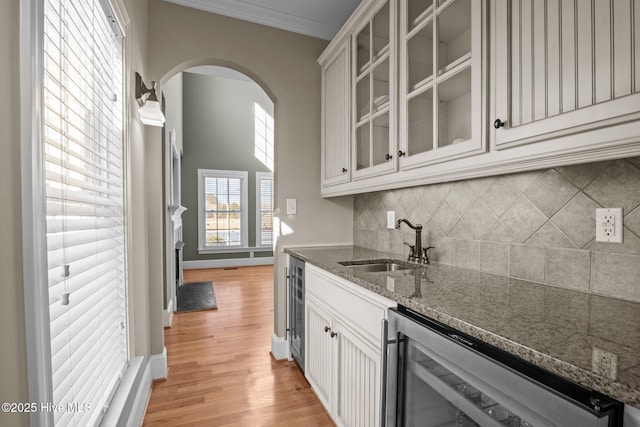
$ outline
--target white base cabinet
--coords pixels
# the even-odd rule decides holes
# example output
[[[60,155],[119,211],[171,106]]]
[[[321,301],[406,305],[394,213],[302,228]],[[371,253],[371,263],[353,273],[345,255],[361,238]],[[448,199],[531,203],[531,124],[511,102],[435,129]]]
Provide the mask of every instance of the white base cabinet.
[[[386,318],[387,307],[395,306],[394,302],[369,291],[314,266],[307,264],[305,284],[306,288],[306,349],[306,377],[319,398],[338,426],[355,427],[360,426],[365,427],[380,426],[381,369],[380,327],[382,318]]]

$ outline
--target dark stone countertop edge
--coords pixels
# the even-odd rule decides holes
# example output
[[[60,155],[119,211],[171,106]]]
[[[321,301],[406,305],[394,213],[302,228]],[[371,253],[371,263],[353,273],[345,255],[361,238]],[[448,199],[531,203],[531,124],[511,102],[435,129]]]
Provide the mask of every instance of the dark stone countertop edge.
[[[320,259],[306,255],[304,251],[318,249],[327,250],[331,248],[326,246],[293,247],[285,248],[285,252],[335,275],[405,306],[478,339],[519,357],[537,366],[615,399],[623,403],[640,408],[640,390],[634,389],[624,384],[602,377],[584,369],[546,354],[484,329],[422,304],[418,304],[400,295],[382,288],[362,278],[351,275],[347,269],[336,263],[327,263]],[[398,259],[390,254],[381,254],[380,259]],[[336,249],[346,249],[352,246],[335,246]]]

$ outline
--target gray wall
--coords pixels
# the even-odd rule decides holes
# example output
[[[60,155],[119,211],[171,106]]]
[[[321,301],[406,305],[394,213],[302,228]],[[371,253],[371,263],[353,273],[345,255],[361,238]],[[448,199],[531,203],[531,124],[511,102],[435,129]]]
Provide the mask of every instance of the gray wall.
[[[432,259],[442,263],[633,301],[640,302],[640,157],[557,168],[552,169],[358,195],[354,200],[354,243],[368,248],[391,251],[406,257],[409,249],[402,242],[414,242],[414,234],[403,225],[401,231],[385,229],[385,210],[396,210],[396,219],[405,218],[424,225],[423,243],[436,247],[431,252]],[[595,208],[624,207],[624,244],[595,243]]]
[[[183,214],[184,261],[249,257],[249,253],[205,254],[198,254],[198,169],[212,169],[248,171],[248,231],[249,247],[256,247],[256,234],[255,171],[266,172],[270,170],[254,157],[255,136],[254,102],[258,104],[273,117],[273,103],[261,88],[253,82],[186,72],[183,75],[183,133],[184,155],[182,161],[182,205],[189,209]]]
[[[286,255],[283,251],[283,246],[352,243],[353,217],[353,197],[323,199],[320,195],[320,70],[317,59],[327,45],[326,41],[235,19],[184,7],[159,0],[149,0],[149,61],[151,74],[160,77],[161,84],[177,73],[191,67],[202,65],[216,65],[229,67],[242,72],[260,84],[274,102],[275,111],[275,202],[277,219],[285,223],[291,231],[278,235],[275,255],[274,325],[276,334],[282,338],[285,334],[285,283],[284,270]],[[298,215],[287,216],[285,206],[287,198],[297,198]],[[330,228],[317,226],[324,223],[331,224]]]
[[[179,155],[183,152],[183,107],[182,103],[183,99],[183,75],[181,72],[165,83],[161,89],[166,103],[164,112],[166,120],[165,127],[165,139],[168,144],[169,140],[169,133],[175,129],[176,137],[174,144]]]

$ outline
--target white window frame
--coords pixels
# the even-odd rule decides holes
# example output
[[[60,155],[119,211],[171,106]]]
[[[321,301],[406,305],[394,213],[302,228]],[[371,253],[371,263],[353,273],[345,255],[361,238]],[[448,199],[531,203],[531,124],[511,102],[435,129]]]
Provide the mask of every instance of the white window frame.
[[[256,236],[256,248],[269,248],[273,247],[273,243],[275,240],[272,235],[272,242],[265,244],[262,241],[262,228],[261,215],[262,213],[260,183],[261,180],[269,179],[273,182],[274,178],[272,172],[256,172],[256,184],[255,188],[256,210],[255,220]]]
[[[202,254],[215,253],[246,252],[248,247],[248,171],[242,171],[223,170],[209,169],[198,169],[198,252]],[[204,183],[206,178],[229,178],[241,180],[241,209],[240,213],[241,223],[241,244],[232,246],[206,247],[206,216],[205,214],[206,200]]]
[[[274,129],[275,125],[273,116],[257,102],[254,102],[254,129],[255,127],[254,155],[260,162],[270,170],[273,171],[275,158],[275,140]],[[265,114],[266,120],[263,120],[260,116],[259,111]],[[264,146],[264,149],[259,148],[259,144],[260,140]],[[265,135],[260,135],[259,128],[263,133]],[[272,124],[270,128],[269,124],[270,120]]]
[[[41,110],[43,95],[44,67],[43,53],[44,15],[44,0],[20,0],[20,130],[22,210],[22,244],[25,311],[25,332],[27,355],[28,402],[42,403],[53,402],[52,389],[51,348],[48,289],[46,221],[46,211],[44,185],[45,179],[42,139],[43,114]],[[128,403],[135,385],[135,379],[144,368],[143,357],[131,358],[133,342],[129,339],[129,366],[113,399],[102,420],[104,424],[113,425],[119,420],[126,421],[123,411]],[[126,33],[130,21],[122,0],[102,0],[111,10],[112,24],[118,28],[123,38],[122,55],[124,78],[124,99],[131,99],[133,92],[126,74],[129,70],[128,39]],[[125,202],[125,235],[129,238],[131,213],[127,208],[130,196],[127,191],[128,172],[129,122],[125,119],[130,116],[130,103],[123,101],[123,127]],[[53,426],[53,411],[29,411],[29,426]],[[135,404],[128,416],[128,422],[138,423],[143,415]],[[131,282],[126,286],[129,295]],[[125,240],[125,252],[129,245]],[[131,315],[131,306],[127,309]]]

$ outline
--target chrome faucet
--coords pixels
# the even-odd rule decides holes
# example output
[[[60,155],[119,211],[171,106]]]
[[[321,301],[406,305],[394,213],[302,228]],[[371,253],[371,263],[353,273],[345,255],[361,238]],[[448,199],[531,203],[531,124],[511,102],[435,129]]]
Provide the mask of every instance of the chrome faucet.
[[[414,225],[406,219],[403,218],[397,221],[396,225],[396,229],[400,229],[401,225],[403,222],[412,229],[415,230],[415,244],[413,245],[406,243],[410,248],[410,252],[408,257],[408,261],[429,264],[428,250],[433,248],[431,245],[426,248],[422,249],[422,241],[421,234],[423,226],[419,224]]]

